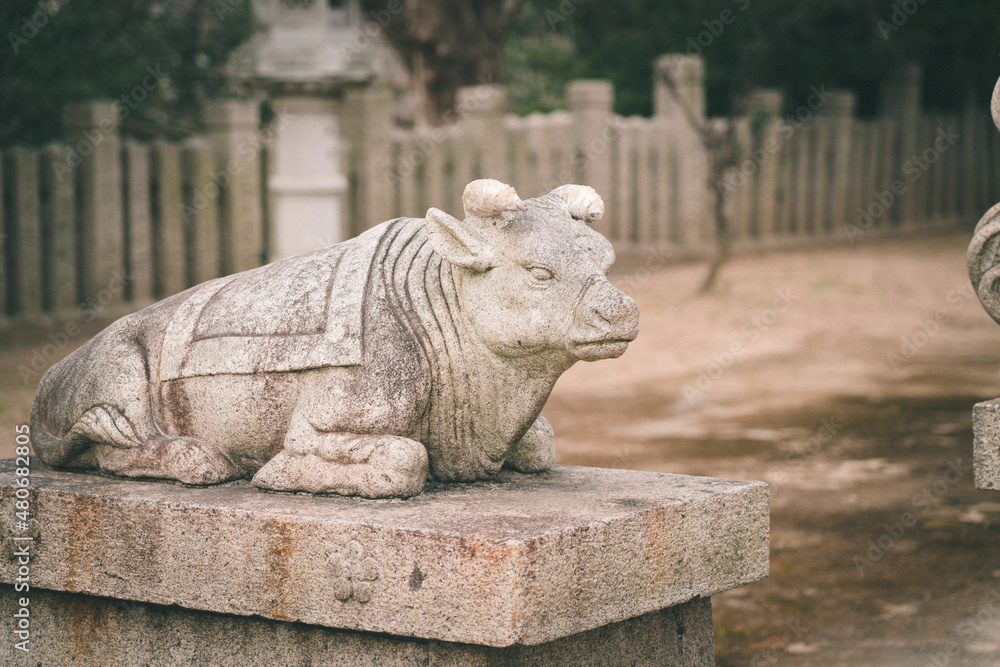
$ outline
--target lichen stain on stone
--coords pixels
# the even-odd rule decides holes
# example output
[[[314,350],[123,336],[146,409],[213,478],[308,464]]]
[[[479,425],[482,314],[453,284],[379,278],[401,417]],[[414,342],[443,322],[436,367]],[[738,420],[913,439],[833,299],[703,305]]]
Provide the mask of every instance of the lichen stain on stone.
[[[79,496],[72,500],[67,511],[68,532],[65,543],[66,572],[63,578],[63,588],[70,592],[79,592],[81,588],[79,579],[82,571],[89,572],[93,569],[88,561],[88,557],[101,552],[101,537],[98,532],[98,521],[107,510],[105,503],[95,498]]]
[[[117,567],[119,572],[128,572],[130,580],[140,584],[157,583],[160,577],[158,564],[162,561],[158,554],[163,541],[163,533],[162,518],[160,514],[135,511],[123,523],[131,524],[131,529],[122,535],[122,555]]]
[[[274,519],[269,519],[269,526],[273,536],[269,546],[266,561],[265,580],[268,590],[274,591],[271,606],[268,611],[268,615],[278,620],[286,621],[291,620],[287,607],[288,586],[291,576],[290,561],[294,551],[291,534],[291,528],[287,523]]]
[[[161,403],[161,423],[165,431],[171,435],[188,435],[192,433],[192,423],[193,409],[187,391],[184,379],[162,383],[163,399]]]
[[[68,595],[63,599],[67,599],[65,616],[70,634],[71,640],[69,644],[74,658],[72,665],[105,664],[107,639],[111,633],[109,631],[111,606],[101,599],[85,595]]]
[[[662,581],[671,577],[673,572],[677,571],[680,565],[679,560],[684,560],[684,554],[677,552],[673,543],[673,535],[675,526],[668,516],[662,511],[658,510],[645,515],[645,523],[646,543],[645,554],[651,576],[647,580],[647,594],[652,594],[660,586]]]
[[[424,576],[416,562],[414,562],[414,565],[408,581],[409,589],[413,591],[419,590],[422,586],[424,580]]]

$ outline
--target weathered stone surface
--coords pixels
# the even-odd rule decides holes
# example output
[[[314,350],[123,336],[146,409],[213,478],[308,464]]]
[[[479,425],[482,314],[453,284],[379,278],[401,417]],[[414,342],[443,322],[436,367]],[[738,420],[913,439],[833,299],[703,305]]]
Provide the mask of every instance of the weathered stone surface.
[[[975,483],[978,488],[1000,490],[1000,398],[975,404],[973,410],[974,450],[974,467]]]
[[[645,667],[683,666],[706,667],[714,664],[711,608],[709,599],[699,598],[677,606],[535,646],[496,648],[336,629],[250,617],[243,617],[75,594],[37,590],[30,593],[31,637],[26,654],[14,648],[14,641],[0,643],[0,663],[7,665],[32,664],[56,665],[87,664],[141,667],[191,665],[244,667],[286,665],[310,665],[314,667],[549,667],[578,667],[582,665]],[[10,586],[0,586],[0,633],[11,638],[18,596]]]
[[[32,470],[31,509],[39,524],[31,550],[31,587],[333,627],[491,646],[539,644],[727,590],[765,577],[768,565],[768,491],[763,483],[555,465],[551,470],[532,476],[505,470],[492,482],[433,486],[406,501],[266,494],[245,482],[195,489],[164,482],[127,481],[93,474]],[[0,461],[0,521],[14,519],[14,461]],[[0,552],[0,581],[13,584],[17,569],[7,540]]]
[[[33,403],[31,435],[35,451],[49,466],[96,469],[124,476],[174,479],[191,484],[212,484],[253,476],[253,484],[271,490],[403,498],[419,493],[427,479],[465,482],[490,478],[505,465],[524,472],[545,470],[553,459],[554,434],[538,416],[557,378],[574,363],[619,357],[638,333],[638,306],[605,278],[615,254],[608,240],[587,226],[603,217],[604,203],[591,187],[566,184],[541,197],[522,202],[512,187],[486,178],[469,183],[463,198],[465,221],[432,207],[424,219],[400,218],[378,226],[347,242],[204,283],[115,322],[44,375]]]

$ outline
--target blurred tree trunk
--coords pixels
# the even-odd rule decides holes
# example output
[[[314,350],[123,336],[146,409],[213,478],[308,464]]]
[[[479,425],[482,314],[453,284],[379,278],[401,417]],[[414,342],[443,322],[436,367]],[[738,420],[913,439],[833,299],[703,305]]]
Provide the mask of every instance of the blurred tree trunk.
[[[367,19],[377,20],[388,40],[409,68],[422,100],[422,121],[436,126],[449,121],[454,111],[457,87],[499,82],[501,74],[501,54],[504,37],[511,22],[523,4],[523,0],[402,0],[387,7],[385,0],[360,0]]]

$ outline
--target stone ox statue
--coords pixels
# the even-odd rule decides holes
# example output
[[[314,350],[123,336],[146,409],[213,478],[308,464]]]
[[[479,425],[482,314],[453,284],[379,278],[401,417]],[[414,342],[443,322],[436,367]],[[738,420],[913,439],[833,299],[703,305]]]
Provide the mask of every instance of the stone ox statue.
[[[557,378],[575,362],[619,357],[638,333],[638,306],[605,279],[614,256],[610,242],[586,225],[603,215],[603,202],[592,188],[566,184],[539,198],[522,201],[511,187],[492,179],[469,183],[463,197],[465,221],[432,207],[424,219],[401,218],[383,223],[352,240],[196,286],[115,322],[44,375],[33,404],[31,437],[36,453],[52,467],[99,469],[124,476],[174,479],[187,484],[213,484],[253,475],[253,484],[263,489],[380,497],[405,497],[420,493],[427,479],[464,482],[489,478],[505,466],[524,472],[541,472],[552,466],[555,440],[550,425],[539,414]]]

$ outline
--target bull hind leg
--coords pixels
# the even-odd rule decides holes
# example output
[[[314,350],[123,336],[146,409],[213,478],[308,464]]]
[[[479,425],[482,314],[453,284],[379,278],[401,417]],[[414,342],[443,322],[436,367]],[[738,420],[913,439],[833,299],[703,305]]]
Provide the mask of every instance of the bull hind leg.
[[[263,466],[253,478],[253,484],[261,488],[279,491],[304,491],[312,493],[331,493],[372,498],[407,497],[420,493],[426,481],[428,466],[427,451],[421,443],[401,436],[319,432],[307,426],[299,437],[290,433],[285,442],[285,448]]]
[[[144,441],[136,448],[124,449],[108,444],[100,443],[93,446],[94,454],[101,469],[119,475],[129,477],[143,477],[176,480],[186,484],[197,485],[216,484],[245,476],[245,471],[219,448],[210,441],[192,437],[161,436]]]
[[[127,417],[115,407],[108,404],[99,404],[87,410],[64,437],[57,439],[40,429],[34,433],[47,440],[40,448],[46,451],[43,460],[52,465],[64,467],[97,468],[122,476],[173,479],[189,484],[213,484],[240,477],[245,473],[228,457],[210,442],[196,438],[164,436],[142,439]]]

